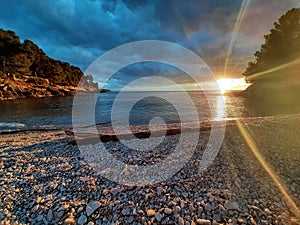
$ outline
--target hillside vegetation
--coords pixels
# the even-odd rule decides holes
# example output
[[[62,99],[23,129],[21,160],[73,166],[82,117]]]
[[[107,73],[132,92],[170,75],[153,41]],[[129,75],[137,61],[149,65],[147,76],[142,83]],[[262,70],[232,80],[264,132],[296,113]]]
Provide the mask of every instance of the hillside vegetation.
[[[255,60],[249,63],[244,73],[246,82],[251,83],[251,84],[244,93],[247,105],[254,113],[267,115],[287,113],[300,113],[300,107],[299,100],[300,92],[300,12],[300,8],[295,8],[288,11],[279,18],[278,22],[274,22],[274,27],[270,32],[270,33],[264,36],[265,42],[261,47],[261,49],[254,54]]]
[[[82,77],[83,91],[98,91],[98,84],[93,82],[93,78],[91,75],[85,76],[81,70],[78,67],[72,66],[68,63],[53,59],[47,56],[36,44],[29,40],[26,40],[22,43],[17,35],[12,31],[6,31],[0,28],[0,100],[28,97],[58,96],[67,95],[73,95],[75,92],[75,88]]]
[[[270,30],[270,33],[264,36],[265,40],[265,43],[261,45],[260,50],[255,52],[255,60],[250,62],[249,62],[244,74],[246,81],[250,83],[256,83],[265,81],[270,82],[300,82],[299,76],[300,66],[300,8],[295,8],[288,11],[279,18],[278,22],[274,22],[274,28]]]

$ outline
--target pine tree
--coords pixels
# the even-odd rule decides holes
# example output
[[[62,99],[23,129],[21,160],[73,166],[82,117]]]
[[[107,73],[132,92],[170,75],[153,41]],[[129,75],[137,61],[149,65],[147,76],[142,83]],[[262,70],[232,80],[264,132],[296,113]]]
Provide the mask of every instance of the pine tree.
[[[270,33],[264,36],[265,42],[261,47],[261,49],[254,54],[256,60],[249,62],[247,67],[243,74],[247,82],[254,83],[262,80],[289,79],[282,73],[287,71],[272,71],[272,68],[280,68],[281,65],[285,65],[296,60],[300,58],[300,8],[293,8],[280,17],[278,21],[274,23],[274,28],[270,32]],[[256,77],[255,74],[262,74]]]

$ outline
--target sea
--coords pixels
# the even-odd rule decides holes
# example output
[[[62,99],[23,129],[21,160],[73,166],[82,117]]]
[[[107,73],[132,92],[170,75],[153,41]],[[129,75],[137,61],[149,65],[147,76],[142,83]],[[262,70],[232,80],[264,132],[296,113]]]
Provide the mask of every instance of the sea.
[[[94,94],[97,100],[94,107],[90,102],[91,96],[80,96],[79,100],[75,103],[77,106],[82,104],[82,108],[93,107],[96,124],[115,122],[119,120],[126,121],[131,125],[141,125],[148,124],[154,118],[159,118],[166,123],[181,123],[183,117],[186,122],[208,121],[215,120],[227,120],[239,118],[252,117],[251,113],[245,106],[245,100],[241,95],[227,93],[225,96],[220,93],[212,91],[192,91],[190,92],[129,92],[125,93],[117,92],[113,92]],[[0,133],[9,132],[13,132],[21,130],[49,130],[56,129],[60,130],[72,128],[72,110],[74,105],[72,96],[64,97],[29,98],[3,101],[0,102]],[[82,118],[89,116],[83,111]],[[199,115],[196,119],[191,113]]]

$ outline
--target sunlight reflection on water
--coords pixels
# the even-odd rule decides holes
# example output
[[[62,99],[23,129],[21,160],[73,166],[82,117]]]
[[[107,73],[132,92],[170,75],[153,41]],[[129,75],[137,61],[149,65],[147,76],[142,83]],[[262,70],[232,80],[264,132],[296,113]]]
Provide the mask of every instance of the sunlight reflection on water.
[[[214,107],[215,109],[214,116],[214,120],[217,121],[225,120],[227,118],[226,107],[226,103],[225,105],[226,99],[226,97],[224,96],[217,96],[216,99],[216,107]]]

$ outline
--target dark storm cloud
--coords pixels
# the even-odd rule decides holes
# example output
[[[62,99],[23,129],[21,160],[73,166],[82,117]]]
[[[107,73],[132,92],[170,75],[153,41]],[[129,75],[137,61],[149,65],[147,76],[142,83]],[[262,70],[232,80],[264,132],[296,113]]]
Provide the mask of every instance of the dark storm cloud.
[[[164,28],[182,29],[190,33],[205,29],[209,27],[214,27],[217,29],[225,30],[229,28],[228,24],[224,24],[224,19],[232,14],[234,14],[238,11],[242,1],[231,0],[227,1],[220,0],[210,1],[203,1],[162,1],[157,8],[157,15],[162,22]],[[177,21],[178,26],[174,26],[174,20]],[[223,20],[221,24],[220,21],[221,17]],[[219,17],[214,17],[217,15]]]
[[[13,3],[3,2],[0,3],[1,13],[0,18],[5,29],[13,29],[23,39],[31,39],[40,45],[50,56],[69,61],[80,65],[83,69],[103,52],[117,46],[134,40],[151,39],[157,38],[159,25],[158,21],[154,20],[154,8],[151,6],[144,7],[136,12],[131,11],[123,2],[107,2],[102,3],[98,1],[14,1]],[[79,55],[88,56],[90,59],[78,59]],[[80,64],[80,60],[84,62]]]
[[[209,28],[209,24],[218,22],[211,20],[210,16],[216,9],[224,7],[224,11],[234,11],[238,10],[239,5],[238,1],[225,2],[220,0],[211,2],[209,1],[151,1],[151,3],[147,1],[94,1],[25,1],[17,0],[12,2],[1,2],[1,19],[5,28],[9,28],[13,29],[23,38],[30,38],[42,43],[44,49],[48,50],[48,44],[54,46],[50,49],[53,51],[55,45],[67,47],[81,47],[86,49],[95,48],[105,51],[124,43],[131,41],[147,39],[161,39],[181,42],[185,42],[185,32],[191,33],[196,32],[203,24],[203,29]],[[236,7],[232,10],[232,2],[235,2]],[[224,25],[218,27],[224,29]]]
[[[64,0],[55,1],[49,0],[40,1],[26,0],[16,0],[12,1],[0,1],[0,21],[1,27],[15,31],[23,39],[31,39],[36,43],[51,57],[69,62],[85,70],[95,59],[108,50],[122,44],[133,41],[155,39],[175,42],[189,48],[202,57],[212,68],[216,72],[221,74],[232,33],[242,1],[238,0],[189,0],[185,1],[173,0],[154,0],[150,1],[128,0],[108,0],[102,1],[92,0],[86,1]],[[270,29],[274,21],[284,12],[288,9],[299,6],[299,1],[295,0],[252,0],[247,9],[245,17],[242,22],[240,31],[236,38],[236,43],[233,47],[233,54],[230,66],[235,73],[230,76],[239,76],[253,51],[257,49],[263,40],[262,35]],[[124,79],[142,74],[165,73],[178,77],[174,72],[162,66],[152,69],[139,67],[141,72],[128,73],[125,69],[119,79]],[[186,81],[183,77],[179,82]]]

